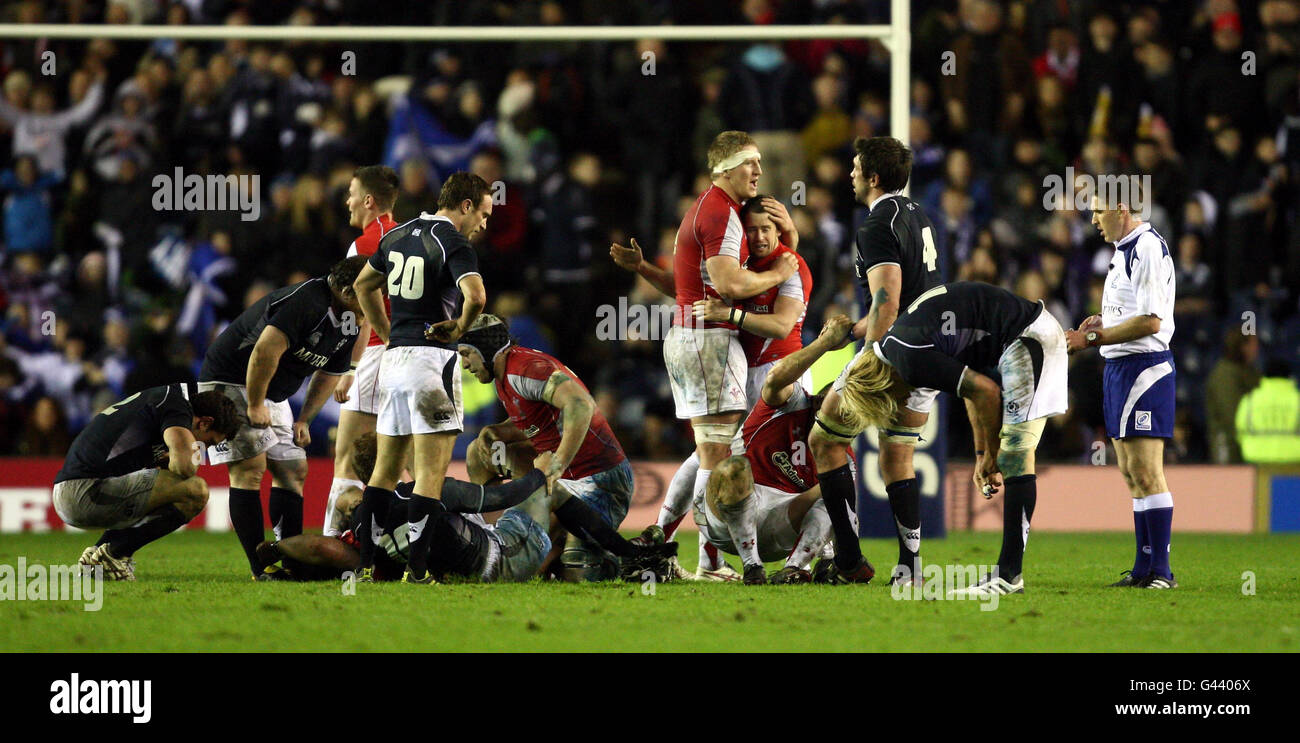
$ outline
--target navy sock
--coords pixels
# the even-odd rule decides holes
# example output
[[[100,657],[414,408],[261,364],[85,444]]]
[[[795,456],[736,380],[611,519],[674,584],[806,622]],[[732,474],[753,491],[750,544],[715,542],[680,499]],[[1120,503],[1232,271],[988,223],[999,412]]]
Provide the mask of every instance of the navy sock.
[[[105,531],[103,538],[107,543],[113,556],[119,558],[129,557],[146,544],[161,538],[180,528],[189,521],[173,504],[168,504],[152,514],[153,518],[139,525],[124,529]]]
[[[919,575],[920,564],[918,564],[920,541],[920,492],[918,479],[913,477],[888,484],[886,488],[891,510],[895,519],[899,552],[898,564],[907,566],[912,572],[913,577]]]
[[[427,561],[430,543],[437,526],[447,511],[440,500],[413,494],[408,503],[408,524],[410,541],[408,559],[408,567],[413,578],[422,579],[427,571]]]
[[[835,543],[835,565],[843,570],[851,570],[859,565],[863,559],[857,533],[853,526],[849,511],[855,511],[856,492],[851,467],[847,464],[842,467],[818,475],[823,500],[831,520]]]
[[[393,491],[369,485],[363,490],[363,497],[353,518],[355,526],[354,535],[359,541],[360,567],[374,567],[376,546],[372,528],[374,524],[382,525],[388,522],[387,511],[393,497]]]
[[[1151,560],[1151,551],[1145,510],[1134,510],[1133,514],[1136,545],[1136,553],[1133,567],[1131,571],[1132,578],[1140,578],[1146,576],[1150,570]],[[1139,499],[1134,499],[1135,506]]]
[[[229,491],[229,513],[232,525],[249,562],[250,570],[256,575],[259,564],[255,554],[256,547],[264,538],[263,513],[259,491],[231,487]]]
[[[269,515],[277,541],[302,534],[303,524],[303,496],[290,490],[272,486],[268,503]]]
[[[1029,529],[1029,525],[1036,503],[1036,474],[1027,474],[1004,479],[1004,526],[1002,546],[998,561],[998,567],[1001,577],[1008,581],[1021,574],[1023,569],[1023,557]]]
[[[1171,537],[1173,509],[1172,496],[1168,493],[1147,496],[1146,522],[1151,553],[1150,574],[1167,578],[1172,578],[1169,557]]]

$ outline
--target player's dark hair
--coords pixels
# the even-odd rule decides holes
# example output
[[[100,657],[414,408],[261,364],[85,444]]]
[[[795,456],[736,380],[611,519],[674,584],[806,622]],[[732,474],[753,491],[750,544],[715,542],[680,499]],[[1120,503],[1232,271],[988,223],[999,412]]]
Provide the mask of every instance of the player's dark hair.
[[[353,444],[352,460],[353,472],[361,482],[368,483],[372,475],[377,455],[377,435],[373,432],[367,432],[356,439]]]
[[[358,167],[353,173],[353,177],[357,179],[363,193],[371,195],[382,212],[392,210],[399,188],[399,178],[396,172],[391,167],[384,165],[370,165]]]
[[[341,292],[352,287],[362,269],[369,259],[365,256],[358,255],[346,258],[338,262],[332,267],[328,276],[328,284],[335,290]]]
[[[854,148],[864,177],[868,178],[873,174],[879,175],[879,188],[889,193],[899,191],[907,184],[912,166],[912,151],[892,136],[869,137],[860,137],[854,140]]]
[[[490,193],[490,186],[482,177],[465,171],[459,171],[450,175],[444,183],[440,191],[436,207],[441,210],[450,210],[459,208],[464,201],[468,200],[476,207],[481,204],[484,197]]]
[[[775,199],[775,197],[769,194],[759,194],[745,202],[739,211],[739,216],[742,222],[747,217],[754,214],[761,214],[766,213],[761,202],[766,198],[771,198]]]
[[[234,436],[243,422],[234,402],[216,389],[197,393],[191,398],[190,403],[193,414],[198,417],[209,417],[213,418],[210,430],[223,434],[227,438]]]

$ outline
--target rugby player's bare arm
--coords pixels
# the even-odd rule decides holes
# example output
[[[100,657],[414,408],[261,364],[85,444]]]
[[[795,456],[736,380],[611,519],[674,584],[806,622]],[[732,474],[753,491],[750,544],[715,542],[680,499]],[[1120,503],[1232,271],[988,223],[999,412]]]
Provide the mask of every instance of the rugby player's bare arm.
[[[709,298],[695,302],[693,308],[693,313],[696,318],[717,322],[733,322],[741,329],[753,334],[772,339],[783,339],[789,336],[798,320],[803,316],[806,306],[803,302],[787,296],[778,296],[774,304],[774,311],[770,313],[746,313],[741,317],[741,308],[731,306],[715,298]]]
[[[337,402],[344,403],[349,400],[349,393],[355,374],[356,368],[368,345],[370,333],[369,324],[362,315],[357,339],[353,347],[351,357],[351,369],[343,375],[335,389],[334,395]]]
[[[784,282],[798,270],[798,258],[789,254],[783,254],[774,263],[772,268],[764,271],[755,272],[742,268],[736,258],[722,255],[716,255],[707,259],[706,268],[713,287],[721,297],[732,301],[750,298]]]
[[[996,493],[1001,484],[1001,476],[997,463],[1000,445],[1001,415],[1001,389],[992,379],[967,367],[962,375],[957,394],[966,402],[977,450],[985,452],[977,460],[975,475],[976,482],[982,486],[991,486],[992,490],[983,492],[986,497]]]
[[[654,263],[644,260],[642,251],[635,238],[630,241],[632,247],[628,248],[616,243],[611,244],[610,251],[611,257],[620,268],[636,273],[644,278],[662,293],[670,297],[675,297],[676,292],[675,283],[675,277],[672,271],[662,268]]]
[[[168,448],[169,456],[168,469],[173,473],[183,478],[192,477],[197,471],[196,450],[195,445],[196,441],[191,431],[183,426],[171,426],[163,431],[164,442]]]
[[[872,342],[880,339],[897,318],[900,309],[901,283],[902,275],[900,266],[890,264],[883,264],[872,267],[867,273],[869,294],[872,298],[872,306],[867,316],[862,319],[854,326],[853,337]]]
[[[788,211],[783,203],[773,197],[765,197],[762,202],[764,210],[777,228],[781,242],[790,249],[797,251],[799,240],[797,229]]]
[[[761,398],[769,405],[777,407],[785,404],[793,393],[794,386],[802,376],[822,355],[840,346],[847,330],[852,324],[848,317],[840,315],[827,318],[817,338],[807,346],[786,356],[777,362],[769,371],[761,390]]]
[[[556,370],[547,381],[542,392],[543,401],[561,411],[562,436],[554,457],[546,471],[548,482],[552,484],[568,468],[581,446],[588,432],[596,407],[594,400],[587,391],[565,373]]]
[[[383,297],[384,274],[366,263],[354,283],[353,287],[366,320],[374,331],[386,345],[389,341],[391,325],[384,308]]]
[[[246,376],[246,390],[248,401],[250,424],[261,427],[269,426],[269,415],[265,408],[265,398],[269,383],[277,369],[280,358],[288,350],[289,340],[283,331],[271,325],[267,325],[256,342],[250,356]]]

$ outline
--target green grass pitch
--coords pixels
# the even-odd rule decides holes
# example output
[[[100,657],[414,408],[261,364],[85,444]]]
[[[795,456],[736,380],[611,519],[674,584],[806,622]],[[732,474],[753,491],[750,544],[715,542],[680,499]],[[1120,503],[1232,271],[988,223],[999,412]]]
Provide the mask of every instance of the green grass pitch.
[[[1175,534],[1173,564],[1181,586],[1169,592],[1103,588],[1131,558],[1132,538],[1122,534],[1034,534],[1026,558],[1027,595],[1003,597],[994,611],[981,611],[978,601],[897,601],[883,581],[866,586],[761,586],[691,583],[660,584],[650,596],[636,583],[408,586],[395,584],[358,585],[355,595],[345,595],[340,583],[255,583],[246,577],[234,534],[180,533],[147,547],[139,553],[136,583],[106,583],[101,610],[89,613],[74,601],[0,601],[0,651],[828,651],[1293,651],[1300,647],[1300,537]],[[93,534],[58,534],[0,536],[0,564],[74,562]],[[958,534],[923,543],[930,563],[987,564],[996,560],[996,534]],[[865,540],[863,549],[881,572],[889,570],[896,548],[892,540]],[[694,568],[694,535],[682,534],[682,564]],[[1253,596],[1243,592],[1248,573],[1254,573]]]

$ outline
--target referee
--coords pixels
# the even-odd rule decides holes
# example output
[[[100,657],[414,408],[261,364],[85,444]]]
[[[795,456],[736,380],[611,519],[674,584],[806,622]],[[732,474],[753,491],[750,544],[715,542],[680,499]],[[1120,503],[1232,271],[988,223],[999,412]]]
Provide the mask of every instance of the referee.
[[[278,539],[302,533],[303,509],[302,487],[307,473],[305,446],[310,443],[309,425],[334,390],[341,375],[350,370],[352,349],[361,326],[360,310],[352,284],[367,259],[357,255],[334,264],[329,274],[273,291],[246,310],[221,333],[208,350],[199,376],[199,392],[217,390],[234,402],[239,415],[247,419],[234,436],[208,449],[211,464],[228,464],[230,481],[229,510],[232,523],[255,578],[259,577],[255,549],[264,537],[260,489],[265,470],[271,469],[270,517]],[[309,375],[311,379],[301,411],[295,420],[288,401]]]
[[[1147,223],[1134,214],[1126,202],[1096,196],[1092,200],[1092,222],[1107,241],[1115,245],[1103,293],[1101,314],[1088,317],[1078,329],[1066,332],[1070,352],[1097,345],[1104,359],[1103,404],[1107,435],[1113,440],[1120,469],[1132,497],[1137,554],[1132,568],[1111,586],[1169,589],[1177,586],[1169,562],[1173,500],[1163,472],[1164,440],[1173,436],[1175,413],[1175,367],[1169,344],[1174,332],[1175,267],[1166,241]]]

